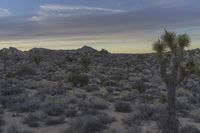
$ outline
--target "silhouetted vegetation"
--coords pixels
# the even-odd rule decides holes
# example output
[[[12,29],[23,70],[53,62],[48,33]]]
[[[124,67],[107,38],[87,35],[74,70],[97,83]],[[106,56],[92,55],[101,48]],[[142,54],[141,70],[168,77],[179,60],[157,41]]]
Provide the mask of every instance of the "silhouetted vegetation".
[[[197,72],[196,68],[197,68],[195,64],[193,62],[189,61],[189,62],[184,60],[185,50],[185,48],[190,46],[191,41],[188,35],[187,34],[177,35],[173,32],[169,32],[165,30],[165,32],[153,45],[153,50],[157,52],[157,56],[158,62],[160,66],[160,75],[163,81],[166,85],[168,90],[167,89],[168,95],[167,93],[168,99],[168,119],[165,124],[166,124],[165,129],[161,129],[163,133],[178,133],[179,129],[179,123],[176,114],[176,91],[177,87],[185,78],[188,73],[195,73]],[[170,51],[170,61],[167,60],[165,51]],[[169,74],[168,70],[169,71],[171,72]],[[166,64],[168,63],[169,65]],[[187,65],[182,65],[185,64]]]

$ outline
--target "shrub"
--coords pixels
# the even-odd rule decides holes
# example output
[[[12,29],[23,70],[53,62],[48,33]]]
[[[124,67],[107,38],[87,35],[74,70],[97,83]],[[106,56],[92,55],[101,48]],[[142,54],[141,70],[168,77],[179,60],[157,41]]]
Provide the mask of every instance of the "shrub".
[[[169,116],[167,112],[165,113],[160,114],[157,120],[156,119],[156,124],[158,128],[158,130],[159,130],[164,133],[168,133],[169,131],[168,126],[167,128],[168,122],[168,120]],[[175,122],[175,123],[178,127],[179,129],[180,126],[180,124],[177,118]]]
[[[33,54],[29,57],[29,61],[32,63],[33,61],[37,66],[38,67],[42,61],[42,56],[39,54],[33,53],[35,54]]]
[[[195,109],[197,110],[193,110],[191,113],[191,118],[196,122],[200,122],[200,109]]]
[[[98,98],[93,98],[92,100],[91,98],[90,104],[89,102],[90,107],[94,109],[103,110],[108,108],[108,104],[107,103],[104,99]]]
[[[189,112],[191,108],[190,104],[189,104],[186,102],[179,100],[177,100],[176,103],[176,109],[179,115],[186,116],[188,116]]]
[[[133,84],[135,89],[138,90],[139,93],[144,93],[146,91],[147,87],[142,80],[139,80],[137,81]]]
[[[78,104],[78,108],[81,112],[82,110],[82,114],[87,115],[95,115],[100,113],[96,110],[90,107],[90,106],[89,102],[83,101],[82,101]]]
[[[23,119],[23,123],[26,124],[31,127],[39,127],[40,126],[39,121],[40,120],[36,115],[32,114],[29,114]]]
[[[127,133],[142,133],[142,131],[141,127],[136,126],[138,125],[134,125],[130,128],[128,128]]]
[[[166,103],[167,101],[167,95],[163,93],[161,93],[159,98],[159,102],[162,103]]]
[[[14,126],[10,126],[10,128],[9,126],[6,132],[7,133],[32,133],[34,132],[28,131],[24,131],[18,127]]]
[[[68,81],[72,83],[73,83],[74,86],[81,85],[79,86],[84,86],[88,84],[89,80],[88,76],[83,74],[79,74],[73,73],[74,74],[70,74],[68,77]]]
[[[12,109],[15,110],[16,104],[21,103],[22,103],[27,100],[26,99],[27,97],[23,94],[19,94],[21,95],[17,95],[5,96],[0,96],[0,102],[3,106],[4,108],[8,108],[12,110]]]
[[[1,115],[0,117],[0,127],[4,125],[5,125],[5,121]]]
[[[30,97],[25,97],[26,100],[22,102],[18,102],[14,104],[11,106],[11,110],[16,111],[21,113],[26,112],[32,112],[36,110],[40,107],[40,101],[38,99]]]
[[[5,80],[7,81],[3,81],[1,84],[1,88],[0,91],[1,95],[5,96],[16,95],[17,95],[23,92],[25,90],[17,83],[15,82],[17,81],[11,80]]]
[[[134,112],[133,114],[122,120],[124,124],[125,124],[132,127],[132,126],[137,125],[139,125],[137,126],[141,125],[141,117],[139,116],[139,112]]]
[[[84,56],[82,57],[81,57],[80,61],[79,61],[82,66],[83,66],[85,70],[88,70],[89,68],[90,62],[91,64],[91,60],[88,56]]]
[[[43,111],[47,114],[51,116],[58,116],[62,115],[65,111],[65,107],[66,107],[65,103],[62,101],[60,101],[56,99],[52,100],[54,99],[51,99],[47,100],[48,101],[44,104],[43,108]]]
[[[65,117],[61,116],[62,117],[53,117],[55,118],[51,117],[47,118],[45,121],[46,125],[57,125],[65,123]]]
[[[128,113],[132,111],[132,109],[129,103],[127,102],[119,101],[115,103],[115,111],[119,112]]]
[[[66,131],[66,133],[93,133],[98,132],[104,129],[105,127],[106,129],[106,125],[100,121],[98,117],[94,116],[83,116],[85,117],[78,118],[73,122],[72,122],[70,126]]]
[[[105,113],[101,113],[97,115],[98,118],[101,122],[102,123],[106,125],[107,124],[114,122],[116,119],[113,117],[111,117]]]
[[[12,72],[9,72],[6,74],[6,78],[16,78],[16,73]]]
[[[139,117],[143,120],[152,120],[153,119],[154,109],[155,108],[153,108],[148,105],[144,104],[145,105],[139,105],[137,108],[138,113],[138,117]]]
[[[16,75],[21,77],[24,76],[31,76],[36,74],[36,71],[29,66],[22,66],[16,73]]]
[[[65,115],[68,117],[75,117],[78,111],[77,110],[74,106],[73,108],[71,107],[69,108],[67,108],[65,112]]]
[[[0,93],[4,96],[15,95],[22,93],[23,90],[25,90],[19,87],[9,87],[7,88],[1,88],[1,89]]]
[[[180,131],[180,133],[200,133],[200,130],[197,128],[191,125],[186,125],[186,126],[181,128]]]
[[[54,87],[56,88],[44,88],[38,91],[41,93],[45,95],[48,94],[52,96],[61,95],[66,95],[66,88],[62,87],[58,88]]]
[[[65,59],[66,61],[71,62],[76,61],[78,60],[74,57],[70,56],[66,56]]]
[[[92,92],[100,90],[99,89],[99,87],[95,85],[90,85],[84,88],[87,92]]]

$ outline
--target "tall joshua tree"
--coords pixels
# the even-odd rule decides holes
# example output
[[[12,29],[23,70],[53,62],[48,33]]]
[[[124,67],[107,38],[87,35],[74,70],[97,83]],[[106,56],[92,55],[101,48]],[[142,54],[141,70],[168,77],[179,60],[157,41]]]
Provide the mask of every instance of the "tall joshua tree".
[[[6,71],[7,69],[8,53],[6,49],[2,49],[0,52],[0,60],[2,60],[3,64],[3,70]]]
[[[187,34],[177,35],[173,32],[168,32],[166,29],[165,32],[154,44],[153,42],[153,50],[156,51],[157,55],[158,62],[160,66],[160,75],[167,88],[168,106],[168,113],[166,123],[164,123],[165,127],[162,131],[164,133],[178,133],[179,131],[179,123],[176,114],[176,89],[178,86],[184,79],[187,75],[191,73],[195,73],[199,74],[200,70],[197,66],[197,63],[190,59],[185,61],[184,56],[185,52],[185,48],[190,46],[191,42],[190,38]],[[168,51],[169,57],[168,59],[166,55]]]

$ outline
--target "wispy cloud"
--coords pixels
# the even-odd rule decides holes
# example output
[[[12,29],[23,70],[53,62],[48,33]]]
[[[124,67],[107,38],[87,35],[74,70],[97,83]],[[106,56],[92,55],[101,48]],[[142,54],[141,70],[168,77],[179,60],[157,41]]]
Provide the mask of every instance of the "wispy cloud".
[[[37,21],[42,19],[54,16],[77,16],[94,15],[111,14],[115,14],[124,12],[123,10],[113,9],[98,7],[80,6],[71,6],[67,5],[51,4],[44,4],[46,5],[41,5],[39,11],[38,10],[38,15],[32,17],[32,19]]]
[[[74,11],[81,10],[96,11],[109,12],[114,13],[118,13],[123,12],[122,10],[112,9],[103,8],[99,7],[95,7],[81,6],[73,6],[61,5],[48,4],[40,6],[41,9],[45,11],[53,11],[66,10],[70,10]]]
[[[6,16],[10,15],[10,11],[8,9],[0,8],[0,17]]]
[[[40,44],[40,46],[53,46],[57,47],[62,45],[64,47],[68,42],[73,45],[90,43],[99,45],[100,46],[104,44],[110,46],[111,43],[114,48],[117,44],[129,44],[134,46],[139,45],[143,47],[145,43],[151,47],[151,43],[164,27],[170,29],[179,33],[180,29],[184,30],[180,32],[188,32],[193,38],[193,43],[196,42],[196,47],[200,47],[198,43],[200,40],[197,36],[199,36],[200,28],[199,24],[200,22],[200,9],[198,6],[194,8],[190,6],[181,5],[181,3],[176,3],[176,7],[167,5],[165,0],[161,0],[161,3],[153,3],[149,8],[143,7],[141,9],[128,12],[127,9],[121,10],[117,10],[113,8],[105,8],[85,6],[50,5],[50,4],[40,6],[37,13],[19,16],[12,15],[9,17],[0,17],[0,47],[13,43],[15,44],[19,44],[23,43],[23,46],[30,47],[34,45]],[[10,42],[13,40],[32,40],[29,42]],[[137,0],[140,2],[149,2],[148,5],[151,5],[150,0]],[[36,21],[27,21],[27,19],[32,17],[32,20],[38,20]],[[77,16],[75,17],[65,17],[67,16]],[[193,28],[189,31],[187,28]],[[55,41],[49,40],[50,39],[55,39]],[[4,43],[9,41],[9,44]],[[59,38],[65,38],[62,40]]]

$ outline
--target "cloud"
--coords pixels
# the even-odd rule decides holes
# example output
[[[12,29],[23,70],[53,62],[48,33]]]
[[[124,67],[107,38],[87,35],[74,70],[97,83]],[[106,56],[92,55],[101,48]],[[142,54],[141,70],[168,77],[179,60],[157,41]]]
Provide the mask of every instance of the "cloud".
[[[46,4],[47,5],[43,5],[39,7],[44,11],[60,11],[62,10],[71,11],[69,10],[74,11],[80,10],[83,11],[81,10],[94,11],[109,12],[114,13],[118,13],[123,12],[122,10],[110,9],[98,7],[94,7],[80,6],[74,6],[60,5]]]
[[[2,17],[10,15],[10,11],[8,9],[0,8],[0,17]]]
[[[96,15],[109,14],[113,14],[125,12],[123,10],[113,9],[97,7],[81,6],[71,6],[67,5],[49,4],[44,4],[46,5],[41,5],[39,11],[38,10],[38,15],[32,17],[32,20],[38,21],[42,19],[54,16],[63,16],[67,17],[72,16],[83,16]]]
[[[73,38],[74,42],[81,44],[81,43],[86,42],[92,40],[97,41],[99,45],[109,43],[118,42],[127,41],[126,43],[132,44],[139,45],[139,44],[143,46],[143,42],[151,43],[158,35],[163,28],[171,29],[179,33],[180,29],[184,29],[188,28],[195,27],[196,31],[195,32],[200,31],[200,8],[169,8],[171,9],[163,8],[150,8],[148,9],[135,11],[110,14],[96,15],[91,15],[71,17],[62,16],[62,17],[55,16],[48,17],[39,21],[26,21],[31,16],[36,16],[37,14],[33,15],[33,14],[26,16],[14,16],[4,17],[0,18],[0,40],[4,42],[14,40],[37,40],[33,42],[35,45],[40,44],[44,44],[41,40],[49,40],[45,44],[50,43],[52,46],[54,42],[57,46],[56,40],[60,43],[60,38],[67,38],[62,42],[63,46],[69,39]],[[191,29],[190,34],[192,35],[195,30]],[[184,30],[180,33],[187,31],[188,33],[188,30]],[[55,39],[56,41],[54,41],[48,39]],[[80,40],[76,39],[80,37]],[[198,40],[197,36],[195,39]],[[73,42],[71,40],[68,42]],[[99,37],[104,36],[101,38]]]

